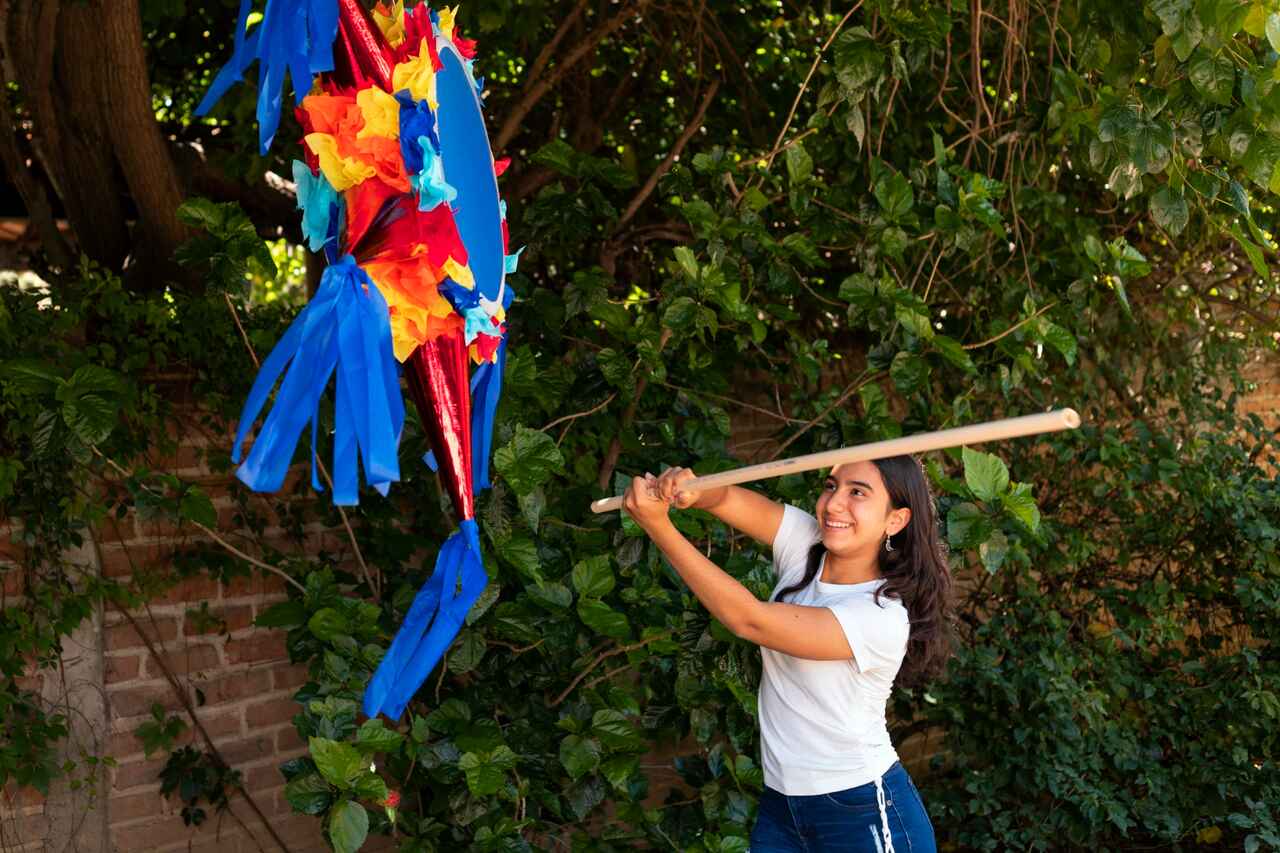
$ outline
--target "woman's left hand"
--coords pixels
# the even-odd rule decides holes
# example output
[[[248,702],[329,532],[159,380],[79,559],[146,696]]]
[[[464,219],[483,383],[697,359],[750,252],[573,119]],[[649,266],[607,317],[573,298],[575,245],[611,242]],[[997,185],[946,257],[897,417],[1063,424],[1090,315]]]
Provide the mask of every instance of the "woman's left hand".
[[[663,524],[669,524],[669,504],[661,497],[657,478],[647,472],[643,477],[634,477],[624,496],[623,508],[636,522],[641,528],[650,533],[657,527]]]

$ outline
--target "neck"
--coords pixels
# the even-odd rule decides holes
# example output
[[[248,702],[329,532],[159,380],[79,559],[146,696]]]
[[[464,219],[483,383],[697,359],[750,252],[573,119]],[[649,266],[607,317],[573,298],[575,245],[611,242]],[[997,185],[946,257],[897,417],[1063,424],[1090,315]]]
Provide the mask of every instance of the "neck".
[[[879,569],[877,556],[859,553],[839,555],[828,550],[820,579],[824,582],[839,584],[856,584],[880,579],[882,575]]]

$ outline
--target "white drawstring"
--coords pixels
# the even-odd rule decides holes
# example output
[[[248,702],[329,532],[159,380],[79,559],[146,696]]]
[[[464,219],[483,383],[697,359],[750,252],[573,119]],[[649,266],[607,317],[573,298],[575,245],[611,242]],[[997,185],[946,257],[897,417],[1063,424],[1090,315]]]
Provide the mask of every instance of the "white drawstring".
[[[880,777],[876,777],[875,782],[877,796],[877,800],[881,821],[881,828],[884,840],[884,853],[895,853],[888,821],[886,806],[886,798],[882,781]]]

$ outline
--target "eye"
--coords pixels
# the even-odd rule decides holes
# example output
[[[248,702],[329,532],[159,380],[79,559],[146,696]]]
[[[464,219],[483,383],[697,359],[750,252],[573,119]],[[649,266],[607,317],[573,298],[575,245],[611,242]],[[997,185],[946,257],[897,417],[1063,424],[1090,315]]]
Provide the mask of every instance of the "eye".
[[[832,481],[827,481],[824,485],[824,490],[831,491],[835,491],[835,485]]]

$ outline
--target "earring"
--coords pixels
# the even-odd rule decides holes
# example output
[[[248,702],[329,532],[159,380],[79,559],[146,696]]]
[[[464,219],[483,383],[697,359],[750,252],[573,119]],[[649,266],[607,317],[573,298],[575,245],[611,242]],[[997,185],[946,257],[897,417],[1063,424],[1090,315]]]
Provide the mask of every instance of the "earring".
[[[885,548],[886,552],[891,552],[895,550],[892,545],[891,540],[892,534],[887,534],[885,541]]]

